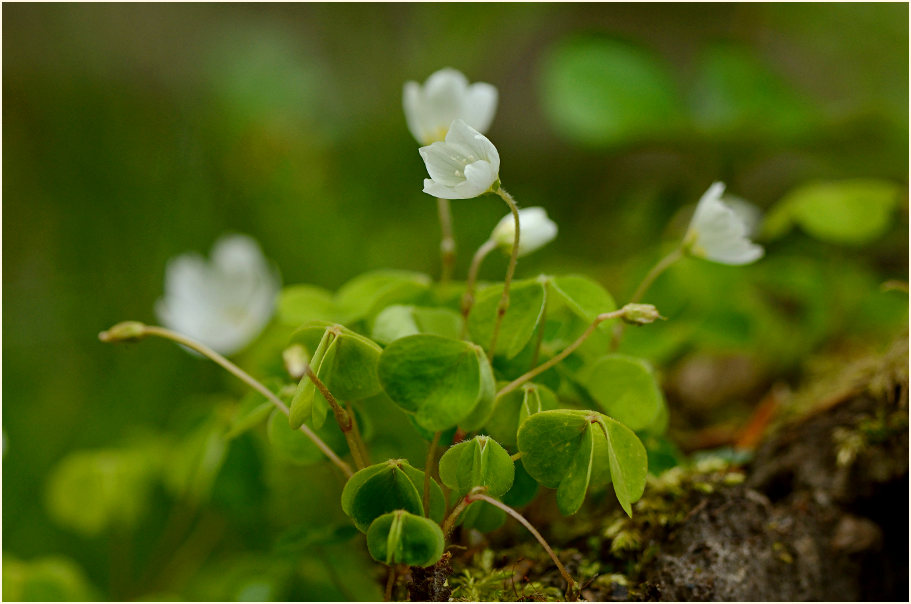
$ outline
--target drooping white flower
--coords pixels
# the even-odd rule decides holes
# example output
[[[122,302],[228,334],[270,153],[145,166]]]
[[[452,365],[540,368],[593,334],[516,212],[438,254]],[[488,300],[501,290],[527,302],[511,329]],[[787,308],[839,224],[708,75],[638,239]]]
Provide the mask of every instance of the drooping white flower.
[[[764,253],[763,248],[748,239],[748,226],[737,212],[722,201],[725,185],[716,181],[701,198],[689,226],[683,245],[685,251],[693,256],[729,265],[742,265],[751,263],[759,259]]]
[[[519,209],[519,218],[520,234],[518,256],[523,256],[539,249],[554,239],[558,231],[558,227],[548,216],[544,208],[540,207],[531,207]],[[494,229],[490,239],[506,250],[511,252],[515,236],[515,219],[511,212],[503,218]]]
[[[469,85],[467,78],[460,72],[451,68],[444,68],[431,75],[422,86],[411,80],[404,85],[403,104],[409,129],[419,143],[425,145],[444,140],[450,126],[454,120],[461,119],[476,130],[483,133],[488,129],[495,113],[498,97],[497,89],[492,85],[480,82]]]
[[[156,302],[156,313],[165,326],[196,339],[222,354],[232,354],[250,343],[262,330],[273,314],[280,283],[279,275],[268,263],[255,240],[245,235],[229,235],[221,237],[213,246],[210,261],[194,253],[183,254],[170,260],[166,269],[164,296]]]
[[[497,180],[500,163],[499,155],[494,145],[483,135],[460,119],[453,121],[448,130],[444,142],[436,142],[418,149],[431,178],[424,180],[424,192],[439,198],[452,199],[467,199],[476,197],[489,191]]]

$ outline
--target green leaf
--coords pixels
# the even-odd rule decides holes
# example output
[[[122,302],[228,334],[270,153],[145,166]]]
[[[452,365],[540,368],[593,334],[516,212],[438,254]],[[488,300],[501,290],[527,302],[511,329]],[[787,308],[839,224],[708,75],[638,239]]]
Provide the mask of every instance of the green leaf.
[[[496,382],[494,378],[493,370],[486,356],[480,348],[476,348],[477,360],[480,372],[480,391],[478,397],[478,402],[468,416],[459,421],[459,427],[466,432],[473,432],[479,430],[489,418],[492,412],[496,391]]]
[[[502,496],[501,500],[507,505],[514,508],[520,508],[531,502],[535,497],[539,488],[538,482],[528,474],[520,458],[519,460],[514,463],[515,472],[513,484],[509,491]]]
[[[773,238],[783,235],[793,224],[797,224],[810,235],[820,240],[845,245],[862,245],[875,240],[885,234],[892,223],[892,215],[900,200],[901,190],[895,183],[867,178],[828,182],[817,182],[804,185],[786,195],[769,214],[763,228],[765,235]]]
[[[716,43],[705,47],[698,58],[697,73],[692,88],[691,103],[695,121],[701,129],[726,139],[749,143],[752,139],[774,137],[788,141],[804,134],[820,123],[811,106],[782,78],[745,46],[733,43]]]
[[[292,341],[302,343],[310,349],[330,332],[337,339],[335,358],[325,359],[317,375],[323,380],[332,394],[341,402],[368,398],[380,392],[381,388],[376,373],[376,366],[382,349],[372,340],[341,325],[320,321],[313,321],[299,328],[292,337]]]
[[[354,538],[358,533],[357,529],[349,524],[340,525],[322,524],[315,525],[300,525],[283,532],[276,541],[274,547],[275,551],[284,554],[305,554],[315,546],[324,546],[340,544],[347,542]]]
[[[400,305],[393,305],[387,307],[375,318],[371,334],[372,338],[381,344],[386,345],[400,338],[421,333],[436,335],[453,339],[459,339],[462,319],[458,312],[444,308],[429,308]]]
[[[558,489],[558,505],[563,513],[569,513],[580,504],[584,493],[582,482],[587,487],[605,483],[608,470],[618,500],[625,511],[631,515],[631,503],[642,496],[647,472],[647,457],[645,449],[635,433],[615,420],[597,412],[585,410],[557,410],[540,412],[529,417],[519,428],[518,444],[523,464],[529,475],[545,486]]]
[[[267,400],[260,394],[256,392],[250,392],[242,398],[225,438],[229,440],[237,437],[264,422],[269,417],[270,411],[274,408],[273,403]]]
[[[47,482],[46,501],[48,510],[54,521],[85,536],[94,536],[111,529],[132,527],[144,514],[147,508],[153,484],[161,465],[160,452],[153,448],[137,448],[133,449],[110,449],[74,452],[66,456],[51,472]]]
[[[505,523],[506,517],[506,513],[502,510],[484,501],[475,501],[463,511],[456,523],[467,528],[476,530],[482,533],[490,532],[499,528]]]
[[[344,513],[349,516],[360,531],[365,532],[376,518],[393,510],[407,510],[417,514],[423,514],[423,491],[424,473],[408,464],[405,460],[389,460],[386,462],[367,467],[355,473],[347,482],[342,492],[341,503]],[[436,481],[431,479],[430,517],[438,522],[442,521],[445,510],[445,501],[442,491]]]
[[[313,320],[334,321],[339,318],[339,312],[336,308],[333,294],[325,289],[309,285],[292,285],[283,288],[280,294],[277,306],[277,314],[280,321],[288,325],[299,325]]]
[[[624,511],[631,517],[632,513],[631,504],[639,499],[644,491],[648,467],[647,453],[643,445],[634,432],[619,422],[607,416],[602,416],[601,426],[604,428],[611,475],[615,493]]]
[[[167,449],[163,474],[164,484],[174,497],[202,504],[209,500],[216,479],[225,461],[228,451],[228,443],[225,433],[225,426],[217,416],[210,416],[189,433]]]
[[[89,582],[81,568],[70,559],[59,556],[51,556],[30,560],[26,562],[18,560],[8,553],[4,553],[2,563],[2,589],[4,601],[55,601],[98,601],[100,597],[97,591]]]
[[[592,424],[589,423],[583,433],[581,440],[570,465],[559,485],[557,491],[557,502],[558,508],[563,515],[572,515],[581,507],[590,483],[594,458],[594,441],[592,431]]]
[[[390,270],[381,270],[362,274],[349,281],[339,289],[335,299],[337,305],[348,321],[355,321],[363,319],[371,319],[387,306],[394,304],[404,304],[416,302],[426,296],[432,281],[427,275],[414,272]]]
[[[528,416],[541,411],[557,409],[559,404],[555,394],[547,387],[536,384],[525,384],[521,388],[511,391],[496,399],[492,413],[484,426],[484,431],[506,447],[515,447],[518,428],[522,421]]]
[[[312,422],[314,405],[318,392],[314,383],[308,375],[304,375],[299,382],[297,390],[290,404],[289,423],[292,428],[296,429],[306,422]],[[326,329],[309,363],[311,370],[319,377],[323,359],[329,347],[335,340],[335,333]]]
[[[531,416],[519,427],[517,443],[522,456],[523,465],[530,475],[546,487],[557,488],[572,464],[586,431],[593,418],[597,419],[601,415],[594,411],[556,410],[538,413]]]
[[[267,424],[267,437],[275,452],[283,459],[296,464],[305,465],[316,463],[325,460],[325,456],[309,437],[298,429],[292,428],[283,414],[276,410],[271,416]],[[314,431],[332,450],[341,455],[347,453],[347,443],[341,431],[335,422],[328,422],[321,428]]]
[[[475,408],[494,388],[493,379],[485,356],[479,347],[470,343],[431,335],[420,334],[399,339],[390,344],[381,354],[378,369],[379,380],[390,399],[407,412],[414,414],[417,422],[426,429],[436,431],[450,428],[469,416]]]
[[[679,124],[681,102],[668,69],[655,55],[647,50],[619,40],[592,36],[577,36],[561,43],[545,57],[542,73],[542,97],[545,113],[558,133],[570,139],[589,145],[617,146],[667,137]]]
[[[369,552],[374,559],[387,565],[400,564],[422,567],[430,566],[441,559],[444,547],[444,538],[440,525],[430,520],[403,510],[397,510],[379,517],[371,524],[367,533],[367,543]]]
[[[587,323],[592,323],[598,315],[616,310],[616,304],[610,293],[599,283],[587,277],[579,275],[567,275],[569,276],[548,277],[546,282],[550,298],[550,306],[548,310],[557,309],[560,305],[564,305],[575,315]],[[614,321],[604,321],[600,327],[610,334],[610,325]]]
[[[546,296],[545,289],[538,279],[529,279],[512,283],[507,311],[503,318],[498,338],[497,353],[508,358],[515,357],[532,337],[544,311]],[[469,330],[472,340],[484,346],[488,346],[492,338],[499,305],[503,290],[503,284],[495,284],[479,291],[468,321]]]
[[[442,482],[461,497],[477,486],[488,486],[488,494],[493,497],[500,497],[511,488],[514,477],[514,466],[509,454],[495,440],[482,435],[450,447],[442,456],[439,462],[439,471]]]
[[[369,339],[342,326],[321,321],[315,321],[301,327],[292,337],[292,341],[302,343],[311,349],[319,338],[310,366],[316,376],[325,384],[329,391],[340,403],[368,398],[380,392],[381,388],[376,372],[376,368],[382,349]],[[293,427],[298,427],[308,419],[316,429],[322,426],[330,410],[330,406],[308,375],[301,377],[297,392],[292,400],[289,421]]]
[[[604,413],[619,420],[633,430],[637,431],[647,428],[656,422],[665,404],[664,399],[652,370],[648,363],[639,358],[618,354],[604,356],[583,368],[577,375],[578,380],[586,389]]]

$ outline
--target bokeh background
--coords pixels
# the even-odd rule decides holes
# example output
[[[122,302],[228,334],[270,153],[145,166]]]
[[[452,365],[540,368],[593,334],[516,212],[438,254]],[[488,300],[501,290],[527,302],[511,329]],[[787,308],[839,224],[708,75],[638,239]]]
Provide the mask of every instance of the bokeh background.
[[[689,262],[656,285],[655,298],[696,325],[720,318],[702,343],[715,353],[748,355],[755,368],[743,392],[754,396],[775,380],[797,380],[808,354],[845,347],[882,345],[906,326],[907,295],[879,291],[881,282],[908,276],[908,6],[904,4],[407,4],[269,5],[6,4],[3,8],[3,577],[36,577],[19,596],[129,598],[164,592],[191,599],[346,599],[379,595],[371,591],[343,593],[321,568],[273,580],[275,565],[249,553],[269,548],[257,522],[263,511],[252,453],[232,453],[217,480],[233,485],[225,471],[248,477],[244,493],[222,492],[224,535],[217,545],[199,544],[151,579],[142,577],[146,559],[174,501],[165,493],[153,492],[151,509],[131,532],[80,532],[51,518],[47,485],[52,470],[73,451],[121,447],[181,424],[225,390],[228,381],[217,368],[163,343],[117,348],[98,343],[97,332],[123,319],[153,320],[168,258],[191,249],[205,253],[224,231],[250,233],[279,268],[285,283],[309,283],[333,289],[365,270],[392,267],[439,274],[436,203],[420,191],[425,171],[401,110],[402,85],[448,65],[499,87],[500,105],[488,135],[502,154],[502,182],[523,206],[543,205],[560,226],[560,237],[545,250],[520,261],[519,273],[580,272],[598,279],[622,301],[666,245],[681,234],[693,205],[714,179],[768,212],[806,182],[861,179],[891,201],[873,204],[883,218],[858,240],[810,236],[798,227],[767,236],[768,259],[741,271]],[[490,197],[453,203],[459,274],[506,208]],[[670,326],[662,337],[629,345],[679,375],[693,361]],[[499,278],[506,260],[492,257],[483,270],[487,279]],[[232,577],[259,576],[259,582],[225,581],[227,567]],[[212,549],[228,566],[205,566]],[[346,557],[329,546],[328,560]]]

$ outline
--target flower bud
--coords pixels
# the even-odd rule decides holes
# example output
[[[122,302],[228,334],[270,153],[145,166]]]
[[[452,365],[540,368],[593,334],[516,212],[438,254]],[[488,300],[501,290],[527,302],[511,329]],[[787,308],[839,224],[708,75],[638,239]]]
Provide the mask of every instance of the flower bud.
[[[653,305],[647,304],[629,303],[622,308],[623,313],[622,320],[627,323],[637,325],[643,325],[651,323],[658,319],[664,319]]]
[[[142,338],[145,334],[145,330],[146,326],[142,323],[134,321],[127,321],[116,324],[106,331],[99,333],[99,339],[103,342],[113,343],[127,341],[134,341]]]
[[[523,256],[539,249],[554,239],[557,235],[558,227],[547,215],[546,211],[541,206],[519,209],[519,217],[520,235],[518,256]],[[507,252],[511,252],[515,235],[515,217],[510,213],[499,222],[491,235],[491,239]]]

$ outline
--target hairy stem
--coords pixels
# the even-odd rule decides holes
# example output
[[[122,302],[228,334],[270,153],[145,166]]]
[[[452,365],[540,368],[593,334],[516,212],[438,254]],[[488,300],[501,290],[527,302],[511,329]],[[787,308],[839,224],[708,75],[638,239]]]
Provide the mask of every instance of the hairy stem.
[[[361,456],[366,466],[371,465],[371,462],[368,450],[359,428],[356,417],[353,410],[354,409],[353,404],[349,403],[347,409],[351,422],[352,432],[358,445],[360,448]]]
[[[466,497],[462,497],[443,522],[442,529],[445,539],[448,540],[459,516],[462,512],[471,502]]]
[[[441,241],[440,245],[442,266],[441,271],[440,284],[445,285],[449,282],[452,276],[455,260],[455,242],[452,231],[452,215],[449,199],[437,198],[439,220],[441,229]]]
[[[430,516],[430,495],[431,473],[434,463],[436,451],[441,437],[441,431],[434,432],[433,439],[429,447],[425,466],[423,490],[423,506],[425,518]]]
[[[628,303],[638,303],[655,280],[668,268],[683,256],[683,247],[677,247],[670,253],[655,264],[646,275],[635,291]],[[614,329],[611,344],[611,350],[616,350],[621,342],[626,327],[626,323],[620,323]]]
[[[530,365],[533,369],[538,364],[539,356],[544,334],[547,316],[546,311],[548,306],[545,304],[540,317],[538,329],[532,361]]]
[[[358,470],[362,469],[367,466],[362,454],[361,444],[353,431],[353,422],[350,415],[338,402],[328,389],[324,382],[317,377],[308,364],[305,370],[306,374],[332,408],[335,419],[344,435],[355,464]]]
[[[207,346],[179,333],[157,326],[149,326],[136,323],[130,325],[135,329],[139,329],[130,339],[153,336],[173,341],[195,351],[219,365],[233,375],[264,396],[271,402],[284,414],[288,416],[290,412],[287,406],[270,390],[254,378],[227,359]],[[340,459],[325,442],[320,439],[308,426],[302,425],[300,429],[326,456],[329,460],[341,470],[346,477],[350,477],[353,473],[349,465]],[[106,342],[114,342],[123,340],[114,333],[116,326],[110,330],[99,334],[99,339]]]
[[[494,355],[501,325],[504,316],[509,306],[509,292],[517,261],[519,248],[520,234],[520,220],[517,206],[511,195],[505,191],[502,187],[498,187],[496,192],[508,205],[512,213],[515,223],[515,228],[514,239],[509,262],[505,279],[503,293],[497,308],[497,316],[494,324],[492,337],[488,350],[488,358],[492,360]]]
[[[384,595],[384,601],[388,602],[392,601],[394,587],[397,576],[397,574],[395,566],[389,566],[386,585]]]
[[[496,395],[498,397],[510,392],[561,362],[579,347],[591,335],[602,321],[623,317],[624,309],[618,310],[598,315],[592,323],[578,339],[569,345],[562,351],[547,361],[519,377],[502,388]]]
[[[468,326],[468,318],[474,303],[474,296],[477,278],[481,264],[486,256],[497,247],[496,241],[488,240],[478,248],[473,257],[469,270],[466,283],[466,290],[462,297],[461,306],[461,311],[463,319],[461,335],[462,340],[466,337]]]
[[[575,586],[575,581],[569,574],[547,542],[543,537],[524,516],[509,506],[483,493],[471,493],[465,498],[472,501],[477,500],[482,500],[502,510],[511,516],[524,526],[538,541],[553,561],[561,574],[567,583],[567,593],[572,593]]]

